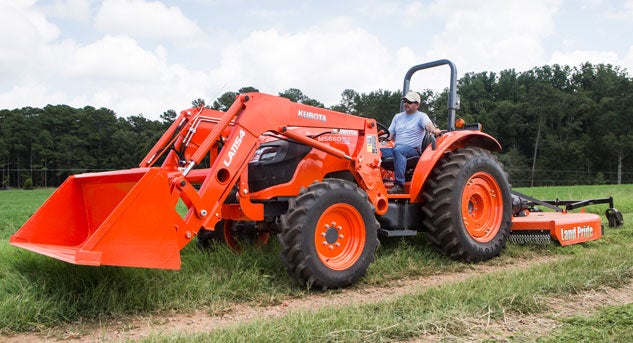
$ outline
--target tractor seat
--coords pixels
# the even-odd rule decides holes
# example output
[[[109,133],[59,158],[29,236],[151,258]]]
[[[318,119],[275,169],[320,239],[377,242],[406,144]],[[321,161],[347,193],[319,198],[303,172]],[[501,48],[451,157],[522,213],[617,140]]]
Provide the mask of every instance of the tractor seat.
[[[383,158],[381,165],[384,169],[393,170],[394,168],[394,159],[393,157]],[[407,158],[406,167],[406,169],[413,168],[415,167],[420,157],[421,156],[411,156]]]
[[[390,157],[382,159],[381,166],[385,169],[390,170],[394,170],[394,161],[393,157]],[[414,169],[420,157],[419,155],[417,156],[412,156],[407,158],[406,169]],[[420,152],[423,152],[434,139],[434,137],[431,137],[431,134],[426,134],[424,138],[420,148]],[[435,149],[435,146],[432,147]]]

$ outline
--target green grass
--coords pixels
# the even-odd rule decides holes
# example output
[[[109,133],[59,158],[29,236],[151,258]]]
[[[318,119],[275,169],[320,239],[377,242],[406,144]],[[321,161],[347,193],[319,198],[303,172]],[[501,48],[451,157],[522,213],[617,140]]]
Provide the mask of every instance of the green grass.
[[[506,314],[530,315],[548,311],[546,297],[560,297],[606,287],[619,287],[633,276],[631,242],[626,250],[619,246],[614,246],[601,250],[595,250],[559,261],[531,267],[525,270],[500,272],[467,280],[462,282],[434,287],[370,305],[353,305],[341,308],[328,307],[312,311],[293,312],[279,319],[262,319],[225,329],[202,334],[189,335],[184,333],[167,336],[157,335],[143,341],[152,342],[178,341],[211,342],[292,342],[309,341],[332,342],[374,342],[407,340],[426,334],[440,334],[458,339],[473,333],[470,326],[475,322],[484,322],[488,319],[501,320]],[[630,311],[615,311],[629,323],[632,319]],[[623,324],[615,326],[615,335],[632,329]],[[609,260],[602,260],[603,253],[609,256]]]
[[[0,191],[0,334],[69,325],[80,322],[118,319],[137,314],[157,314],[175,311],[184,312],[202,308],[211,313],[228,312],[234,303],[249,303],[255,305],[275,304],[290,298],[303,296],[310,291],[304,289],[290,278],[278,256],[280,248],[276,241],[262,248],[250,248],[238,255],[224,248],[211,253],[200,253],[192,243],[182,251],[182,267],[180,271],[172,271],[117,267],[90,267],[73,265],[8,245],[8,239],[48,197],[52,193],[51,189],[31,191]],[[633,185],[618,186],[593,186],[537,188],[521,191],[538,198],[583,199],[613,195],[617,208],[625,213],[625,229],[609,229],[602,240],[563,248],[553,244],[546,247],[509,245],[502,256],[484,263],[492,265],[512,264],[518,259],[528,259],[543,255],[558,255],[578,257],[596,253],[595,261],[610,260],[621,250],[630,250],[633,206]],[[381,239],[381,245],[367,275],[357,287],[368,285],[388,285],[403,278],[452,272],[466,269],[468,265],[450,260],[434,252],[421,235],[413,239]],[[437,314],[442,318],[452,314],[454,309],[438,304]],[[474,284],[467,286],[490,288],[500,281],[489,279],[482,284]],[[596,205],[587,209],[602,214],[607,205]],[[526,298],[524,307],[530,308],[535,304]],[[631,269],[630,259],[622,264]],[[531,278],[539,279],[535,270]],[[510,278],[508,284],[518,283]],[[587,266],[591,269],[601,269],[596,266]],[[351,311],[362,311],[353,306]],[[404,335],[415,335],[415,330]],[[391,336],[375,335],[384,339]],[[385,304],[390,308],[396,304]],[[337,340],[338,334],[330,340]]]
[[[16,190],[4,191],[0,191],[0,239],[7,240],[11,234],[17,231],[22,224],[32,215],[49,196],[53,193],[54,189],[39,189],[28,191]]]
[[[564,325],[550,336],[539,339],[538,342],[545,343],[551,342],[554,343],[574,343],[583,342],[592,343],[596,342],[615,343],[626,343],[633,342],[633,304],[626,304],[626,305],[606,307],[601,310],[596,315],[580,317],[576,316],[563,320]]]

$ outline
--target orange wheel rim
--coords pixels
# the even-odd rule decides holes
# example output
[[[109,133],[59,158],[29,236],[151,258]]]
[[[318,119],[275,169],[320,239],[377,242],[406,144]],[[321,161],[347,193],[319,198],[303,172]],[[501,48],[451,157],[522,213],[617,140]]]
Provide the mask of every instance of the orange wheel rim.
[[[344,270],[350,267],[358,261],[364,249],[366,237],[364,221],[362,216],[355,207],[348,204],[339,203],[331,206],[324,211],[317,224],[314,237],[317,254],[322,263],[332,270]]]
[[[461,201],[461,211],[463,223],[467,231],[472,238],[479,242],[488,242],[495,237],[499,230],[501,225],[503,212],[503,197],[499,186],[494,177],[487,173],[483,172],[477,172],[468,179],[464,188]]]
[[[230,220],[225,220],[223,227],[223,232],[227,246],[232,250],[236,252],[240,252],[241,248],[240,243],[235,236],[232,227],[234,222]],[[265,245],[269,243],[270,236],[270,232],[262,232],[258,234],[255,242],[260,245]]]
[[[262,232],[258,234],[257,239],[257,244],[264,245],[268,244],[270,239],[270,233],[268,232]]]
[[[232,250],[236,252],[240,252],[241,248],[239,243],[235,237],[232,230],[233,222],[232,220],[228,220],[224,221],[223,229],[223,233],[227,246]]]

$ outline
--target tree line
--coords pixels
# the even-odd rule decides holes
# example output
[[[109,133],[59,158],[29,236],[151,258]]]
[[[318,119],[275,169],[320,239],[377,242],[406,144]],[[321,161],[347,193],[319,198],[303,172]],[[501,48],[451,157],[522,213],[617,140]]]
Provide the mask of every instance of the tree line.
[[[633,121],[633,79],[619,66],[585,63],[577,67],[548,65],[521,72],[511,69],[498,72],[467,73],[457,82],[461,105],[457,115],[470,123],[477,122],[503,145],[503,150],[498,157],[504,165],[513,186],[565,185],[572,184],[633,183],[633,134],[627,125]],[[85,172],[124,169],[135,167],[175,118],[176,112],[168,109],[156,120],[146,119],[142,114],[122,118],[109,109],[91,107],[75,108],[64,105],[49,105],[43,108],[26,107],[12,110],[0,110],[0,164],[2,188],[39,187],[56,187],[69,175]],[[393,115],[399,110],[401,91],[380,89],[366,94],[347,89],[341,93],[341,101],[329,109],[372,118],[388,126]],[[423,100],[421,107],[439,127],[446,128],[448,90],[437,92],[419,89]],[[193,99],[192,106],[205,106],[219,110],[227,110],[238,93],[259,91],[252,87],[245,87],[233,92],[226,92],[206,106],[204,99]],[[324,108],[324,104],[306,95],[299,89],[291,88],[278,94],[296,102]]]

